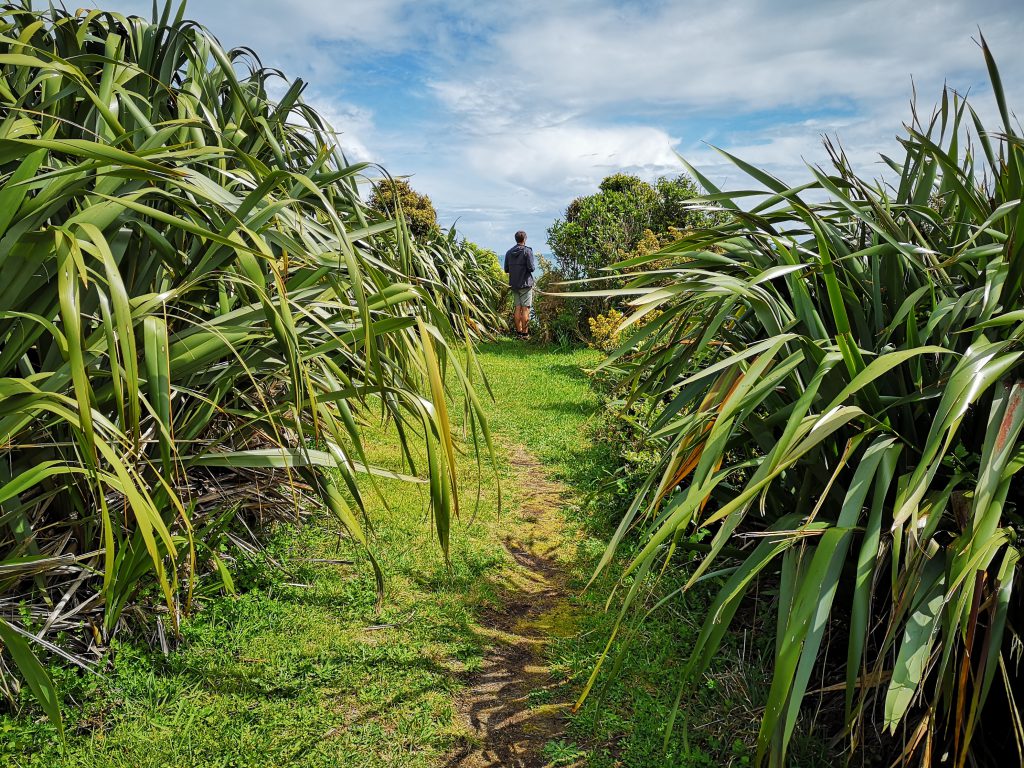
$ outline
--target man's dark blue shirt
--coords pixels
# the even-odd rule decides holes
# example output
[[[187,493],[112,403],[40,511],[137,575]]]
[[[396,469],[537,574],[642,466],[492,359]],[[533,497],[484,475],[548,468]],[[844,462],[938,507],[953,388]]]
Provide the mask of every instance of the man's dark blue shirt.
[[[504,270],[509,276],[509,287],[514,290],[520,290],[534,286],[533,273],[535,269],[534,255],[532,249],[522,244],[518,243],[505,253]]]

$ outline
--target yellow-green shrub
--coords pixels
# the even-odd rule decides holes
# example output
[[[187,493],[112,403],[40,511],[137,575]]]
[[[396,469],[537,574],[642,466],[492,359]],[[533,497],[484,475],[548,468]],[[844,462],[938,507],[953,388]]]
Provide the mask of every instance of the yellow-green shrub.
[[[590,328],[591,336],[590,346],[608,352],[618,346],[620,339],[620,328],[625,316],[617,310],[611,309],[606,313],[588,318],[588,324]]]

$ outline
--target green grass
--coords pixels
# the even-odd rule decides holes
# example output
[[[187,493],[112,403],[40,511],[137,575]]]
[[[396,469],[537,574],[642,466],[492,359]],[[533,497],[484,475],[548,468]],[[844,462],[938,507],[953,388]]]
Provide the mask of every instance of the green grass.
[[[549,652],[552,668],[565,684],[529,698],[532,707],[577,697],[606,641],[615,614],[603,611],[612,582],[607,578],[582,591],[604,547],[607,519],[586,496],[607,473],[606,457],[588,438],[602,408],[583,371],[601,359],[593,350],[562,350],[500,340],[479,351],[496,399],[485,404],[497,443],[506,510],[497,520],[495,478],[484,475],[479,512],[471,524],[475,467],[469,457],[461,463],[465,510],[453,533],[451,569],[445,567],[431,529],[426,490],[390,480],[383,483],[388,509],[367,494],[375,527],[374,549],[386,574],[386,594],[377,614],[374,579],[362,553],[321,519],[302,528],[280,528],[264,555],[236,566],[239,597],[215,597],[184,622],[182,640],[166,658],[142,639],[123,639],[104,678],[84,677],[63,668],[54,672],[76,703],[68,707],[67,747],[57,746],[53,725],[29,716],[0,718],[0,764],[22,766],[301,766],[438,766],[467,736],[454,708],[466,674],[480,665],[485,640],[475,622],[480,609],[498,607],[508,560],[499,536],[517,523],[515,511],[529,478],[516,478],[507,458],[511,445],[525,445],[578,493],[566,511],[564,560],[570,575],[572,617],[559,617],[578,631],[552,641]],[[671,707],[671,686],[664,685],[685,658],[696,622],[680,623],[693,607],[675,604],[642,627],[644,642],[634,644],[602,699],[594,697],[571,719],[567,735],[546,745],[543,756],[557,766],[581,760],[590,768],[743,765],[757,724],[742,714],[765,685],[755,643],[741,631],[733,635],[726,657],[698,693],[687,744],[678,726],[665,752],[661,724]],[[384,433],[366,441],[376,463],[399,468],[396,442]],[[671,572],[656,589],[664,591],[673,583]],[[352,564],[316,563],[317,559],[347,560]],[[267,567],[267,558],[282,564],[284,571]],[[703,595],[689,599],[699,609]]]
[[[301,558],[358,558],[358,552],[321,527],[279,532],[269,553],[290,571],[286,574],[259,568],[241,596],[215,599],[185,623],[181,645],[167,658],[135,644],[120,646],[105,682],[87,681],[77,730],[64,756],[53,742],[49,724],[36,726],[29,738],[0,745],[0,761],[30,766],[296,765],[429,766],[457,740],[459,728],[453,720],[452,699],[460,684],[456,671],[480,658],[480,643],[472,629],[470,607],[492,594],[487,575],[499,568],[504,556],[483,524],[461,532],[449,573],[430,539],[419,498],[387,488],[394,515],[378,510],[377,551],[389,577],[383,611],[375,613],[375,584],[365,562],[350,566],[304,563]]]
[[[602,355],[593,350],[529,345],[514,341],[499,341],[482,346],[480,356],[493,390],[494,402],[485,402],[492,428],[505,440],[525,445],[544,463],[562,477],[582,476],[592,467],[593,456],[584,433],[597,411],[599,404],[585,371],[599,364]]]

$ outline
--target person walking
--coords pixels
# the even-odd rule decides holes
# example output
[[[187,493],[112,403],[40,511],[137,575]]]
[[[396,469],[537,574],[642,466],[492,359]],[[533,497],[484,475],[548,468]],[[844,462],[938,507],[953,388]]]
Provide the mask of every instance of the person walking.
[[[532,249],[525,245],[527,237],[526,233],[521,230],[515,233],[516,244],[505,253],[504,270],[509,276],[509,286],[514,298],[513,322],[516,334],[522,338],[527,338],[531,311],[534,280],[535,261]]]

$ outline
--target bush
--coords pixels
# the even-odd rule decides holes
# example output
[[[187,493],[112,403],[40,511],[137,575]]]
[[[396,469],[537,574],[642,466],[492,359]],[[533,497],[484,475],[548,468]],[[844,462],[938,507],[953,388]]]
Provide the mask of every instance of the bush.
[[[637,313],[657,308],[665,313],[626,343],[630,354],[618,361],[629,399],[670,403],[649,428],[666,446],[614,536],[607,561],[628,530],[642,528],[643,545],[622,576],[661,572],[680,551],[689,555],[687,533],[707,527],[714,538],[686,587],[718,574],[721,587],[676,686],[682,701],[709,665],[746,597],[770,590],[777,618],[773,676],[761,717],[757,761],[782,767],[804,703],[843,712],[834,725],[853,751],[872,743],[888,762],[932,764],[948,753],[950,764],[997,765],[1021,762],[1005,728],[1017,721],[1020,597],[1020,537],[1024,529],[1020,473],[1024,466],[1024,249],[1022,245],[1024,142],[1010,116],[991,55],[982,40],[1003,125],[988,131],[963,98],[948,90],[929,123],[908,125],[902,160],[885,159],[899,178],[893,185],[860,178],[834,145],[830,171],[816,169],[810,186],[789,188],[756,169],[749,172],[769,192],[741,191],[721,197],[732,217],[646,258],[637,268],[670,257],[677,259],[667,278],[643,273],[627,285],[638,292]]]
[[[535,279],[534,302],[532,320],[534,337],[545,343],[555,343],[561,345],[577,344],[581,342],[579,304],[576,300],[558,294],[565,292],[565,274],[560,267],[555,267],[547,258],[537,255],[537,265],[541,275]]]
[[[590,346],[606,352],[610,351],[619,345],[620,337],[620,327],[625,315],[615,309],[611,309],[605,314],[601,314],[587,319],[590,330]]]
[[[598,489],[592,508],[598,510],[603,522],[614,526],[648,477],[659,465],[665,444],[650,439],[651,426],[658,420],[663,404],[646,399],[629,403],[610,394],[605,399],[601,415],[593,428],[592,439],[603,451],[610,474]]]
[[[563,218],[555,221],[548,231],[549,244],[558,263],[561,279],[570,281],[608,277],[608,268],[613,264],[644,257],[679,239],[685,233],[704,226],[715,220],[714,216],[689,204],[700,193],[697,185],[686,173],[674,178],[660,178],[652,185],[635,176],[619,173],[606,177],[595,194],[577,198],[570,203]],[[625,311],[619,300],[597,297],[574,298],[578,324],[574,335],[586,338],[589,319],[612,309]],[[650,264],[646,268],[657,269],[665,264]],[[568,324],[567,312],[562,320]]]
[[[414,237],[422,238],[438,228],[437,213],[429,197],[419,193],[412,188],[408,181],[401,179],[384,178],[376,184],[369,200],[369,207],[389,219],[393,219],[401,213],[409,230]]]
[[[688,204],[701,193],[696,183],[686,173],[672,179],[660,178],[652,185],[635,176],[619,173],[607,177],[602,182],[597,193],[577,198],[570,203],[563,218],[556,220],[548,230],[548,242],[566,278],[573,280],[598,277],[615,262],[638,255],[637,251],[643,242],[645,253],[657,249],[673,238],[672,231],[685,232],[705,227],[714,220],[713,216]]]
[[[473,334],[465,306],[486,307],[488,286],[457,252],[441,265],[416,246],[399,221],[380,221],[361,200],[354,173],[320,115],[301,101],[302,82],[287,83],[278,102],[267,95],[280,73],[263,68],[250,50],[229,51],[168,3],[152,23],[118,14],[3,6],[0,71],[0,238],[0,512],[0,598],[12,608],[0,617],[0,691],[14,699],[16,668],[48,715],[59,724],[60,695],[33,649],[59,645],[64,658],[107,641],[126,622],[165,619],[172,632],[198,596],[231,583],[219,545],[232,524],[238,531],[313,511],[326,511],[355,539],[365,545],[360,473],[366,472],[360,424],[383,417],[402,421],[404,440],[429,447],[431,509],[441,545],[447,551],[450,514],[457,511],[455,458],[439,372],[461,360],[448,352],[448,341]],[[483,422],[472,398],[466,399],[473,429]],[[151,610],[125,611],[138,600]]]
[[[402,268],[418,280],[423,290],[430,294],[457,328],[464,329],[473,337],[490,337],[503,329],[505,320],[503,309],[507,307],[509,294],[505,275],[498,264],[495,253],[459,236],[454,227],[446,230],[435,227],[415,241],[414,249],[419,257],[408,261]]]

